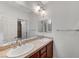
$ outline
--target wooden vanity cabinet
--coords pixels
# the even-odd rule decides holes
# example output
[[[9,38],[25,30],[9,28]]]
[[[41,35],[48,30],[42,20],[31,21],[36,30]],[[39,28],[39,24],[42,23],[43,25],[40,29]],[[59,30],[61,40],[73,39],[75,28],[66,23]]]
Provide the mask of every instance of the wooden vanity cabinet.
[[[40,58],[44,58],[47,57],[47,47],[46,46],[44,47],[39,51],[40,53]]]
[[[46,52],[42,54],[40,58],[47,58],[47,53]]]
[[[47,45],[47,57],[49,58],[53,57],[53,41],[51,42]]]
[[[52,41],[49,43],[37,52],[30,57],[31,58],[53,58],[53,41]]]
[[[40,54],[39,51],[37,52],[30,57],[31,58],[40,58]]]

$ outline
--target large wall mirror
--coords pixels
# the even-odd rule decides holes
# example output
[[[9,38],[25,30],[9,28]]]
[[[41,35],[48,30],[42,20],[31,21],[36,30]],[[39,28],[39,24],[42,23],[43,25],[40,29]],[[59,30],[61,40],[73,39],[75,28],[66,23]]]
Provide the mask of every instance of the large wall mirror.
[[[0,45],[3,44],[7,43],[8,42],[12,42],[17,40],[17,38],[26,39],[31,38],[29,37],[34,37],[35,36],[36,28],[32,26],[35,26],[34,22],[32,20],[28,19],[19,18],[19,19],[13,17],[1,16],[0,17]],[[35,23],[36,23],[36,22],[35,21]]]

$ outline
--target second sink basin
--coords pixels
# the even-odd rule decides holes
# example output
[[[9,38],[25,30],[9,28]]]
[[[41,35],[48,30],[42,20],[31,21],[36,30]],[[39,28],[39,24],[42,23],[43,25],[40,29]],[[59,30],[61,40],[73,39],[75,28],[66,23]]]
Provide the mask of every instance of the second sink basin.
[[[34,46],[31,44],[24,44],[26,45],[19,46],[16,48],[11,48],[9,52],[7,54],[8,57],[17,57],[29,52],[33,49]]]

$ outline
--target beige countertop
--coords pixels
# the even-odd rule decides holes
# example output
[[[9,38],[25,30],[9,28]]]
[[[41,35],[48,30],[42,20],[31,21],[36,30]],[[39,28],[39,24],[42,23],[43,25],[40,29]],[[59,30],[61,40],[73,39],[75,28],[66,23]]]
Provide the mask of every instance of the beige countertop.
[[[15,58],[21,58],[28,57],[26,58],[30,57],[30,56],[38,51],[43,47],[53,40],[54,39],[45,38],[41,38],[43,39],[33,39],[26,41],[26,43],[31,44],[35,45],[34,46],[33,49],[29,52]],[[6,55],[10,49],[11,48],[7,49],[2,51],[0,51],[0,58],[8,58]]]

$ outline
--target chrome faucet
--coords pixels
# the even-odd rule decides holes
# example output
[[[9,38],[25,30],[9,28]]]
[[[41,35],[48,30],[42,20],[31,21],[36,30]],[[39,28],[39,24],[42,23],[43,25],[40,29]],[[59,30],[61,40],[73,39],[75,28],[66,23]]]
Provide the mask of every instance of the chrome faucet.
[[[22,41],[21,38],[14,37],[16,38],[14,39],[18,39],[16,41],[16,45],[21,46],[22,45]]]
[[[18,39],[14,42],[16,43],[11,43],[10,47],[12,48],[16,48],[17,46],[21,46],[22,44],[22,40],[19,38],[15,37],[15,39]]]
[[[22,44],[21,40],[16,40],[16,45],[21,46]]]

